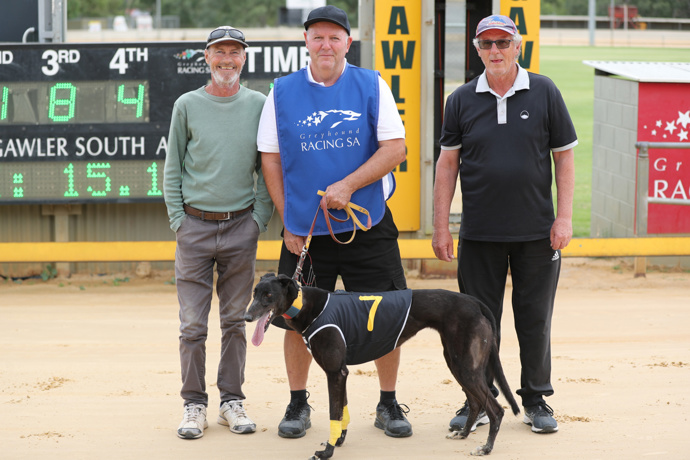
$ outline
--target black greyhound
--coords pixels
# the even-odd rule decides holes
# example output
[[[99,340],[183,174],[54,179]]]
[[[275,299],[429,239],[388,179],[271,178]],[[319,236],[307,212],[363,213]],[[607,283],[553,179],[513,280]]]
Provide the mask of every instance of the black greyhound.
[[[452,439],[463,439],[467,437],[481,409],[485,410],[491,424],[486,444],[477,448],[473,455],[486,455],[491,452],[505,411],[492,394],[487,383],[487,376],[493,376],[516,416],[520,411],[507,383],[499,358],[494,317],[486,306],[471,296],[444,290],[413,290],[406,308],[410,312],[401,323],[402,331],[394,331],[393,348],[401,345],[422,329],[433,328],[440,333],[446,363],[465,393],[470,407],[470,412],[464,428],[447,436]],[[357,363],[351,358],[350,347],[345,341],[341,325],[317,328],[316,332],[307,332],[314,321],[334,302],[330,299],[338,296],[324,290],[312,287],[301,287],[290,277],[283,275],[265,274],[255,286],[253,300],[245,316],[246,321],[251,322],[259,319],[252,341],[257,347],[263,339],[263,335],[274,316],[283,315],[288,325],[305,336],[315,361],[327,373],[331,427],[330,438],[323,451],[317,451],[311,459],[324,459],[332,457],[335,448],[344,442],[349,421],[346,390],[347,364]],[[380,300],[388,293],[366,294],[345,293],[368,301],[368,322],[355,327],[372,331],[375,317],[383,317],[386,304]],[[360,342],[361,347],[367,353],[368,346]],[[367,357],[368,361],[381,356]]]

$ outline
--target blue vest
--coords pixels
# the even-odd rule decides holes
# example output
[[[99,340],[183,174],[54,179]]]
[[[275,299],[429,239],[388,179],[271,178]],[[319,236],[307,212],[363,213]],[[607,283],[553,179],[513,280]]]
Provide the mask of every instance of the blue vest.
[[[346,64],[345,70],[334,86],[326,87],[309,82],[306,67],[292,74],[275,80],[274,96],[279,144],[283,174],[285,203],[284,208],[284,225],[293,234],[304,236],[308,234],[321,198],[317,193],[350,174],[367,161],[378,149],[377,131],[379,99],[378,72]],[[379,180],[353,193],[350,201],[367,209],[375,226],[382,218],[386,207],[382,181]],[[313,235],[327,235],[328,231],[323,213],[319,213]],[[331,222],[334,233],[353,231],[352,219],[345,222]],[[337,217],[343,219],[348,218],[343,210],[330,210]],[[357,215],[361,222],[366,222],[366,215]]]
[[[408,318],[412,300],[412,291],[408,289],[375,293],[359,293],[340,291],[330,293],[323,311],[302,333],[303,339],[311,352],[311,338],[324,328],[333,327],[338,330],[346,346],[346,363],[350,365],[360,364],[378,359],[396,348],[401,334]]]

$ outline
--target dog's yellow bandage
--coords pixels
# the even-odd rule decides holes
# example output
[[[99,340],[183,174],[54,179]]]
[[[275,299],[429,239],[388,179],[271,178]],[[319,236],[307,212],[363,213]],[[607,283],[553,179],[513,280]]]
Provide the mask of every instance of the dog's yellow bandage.
[[[350,420],[350,416],[349,412],[348,407],[346,404],[343,409],[342,426],[342,430],[347,430]]]
[[[342,433],[342,422],[339,420],[330,420],[330,437],[328,443],[333,446],[335,446]]]

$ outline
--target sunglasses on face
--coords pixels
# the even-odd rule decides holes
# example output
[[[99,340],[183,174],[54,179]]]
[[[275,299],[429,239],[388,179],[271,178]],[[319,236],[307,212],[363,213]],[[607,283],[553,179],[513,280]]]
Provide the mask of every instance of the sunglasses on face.
[[[478,40],[478,47],[483,50],[488,50],[492,48],[494,43],[498,49],[507,49],[510,45],[513,40],[509,39],[500,39],[498,40]]]
[[[240,40],[244,42],[245,40],[245,36],[240,30],[232,28],[219,28],[214,30],[209,34],[208,38],[207,43],[227,36],[231,38]]]

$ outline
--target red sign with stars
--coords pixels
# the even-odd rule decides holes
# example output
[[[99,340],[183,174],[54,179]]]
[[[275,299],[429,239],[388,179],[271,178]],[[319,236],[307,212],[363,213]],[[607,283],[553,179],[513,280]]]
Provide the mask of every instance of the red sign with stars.
[[[670,200],[670,204],[662,203],[648,203],[647,234],[690,233],[690,84],[672,83],[639,83],[638,115],[638,142],[660,142],[687,143],[687,149],[649,149],[649,175],[648,198],[655,199]]]

